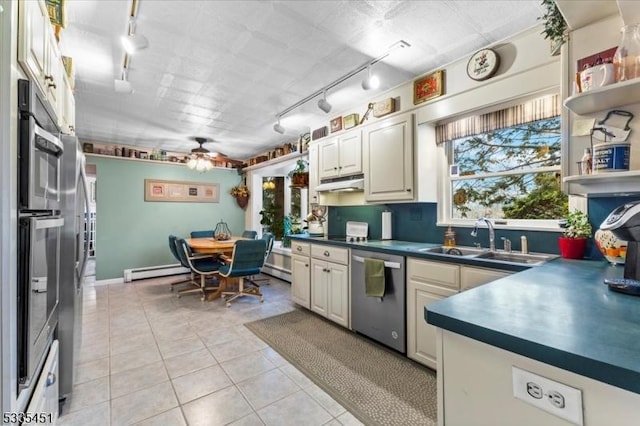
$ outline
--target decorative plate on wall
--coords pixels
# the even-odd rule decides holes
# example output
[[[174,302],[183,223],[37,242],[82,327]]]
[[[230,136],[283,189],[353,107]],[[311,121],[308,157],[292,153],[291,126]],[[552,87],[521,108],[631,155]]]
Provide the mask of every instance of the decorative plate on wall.
[[[482,49],[472,55],[467,64],[467,73],[470,78],[477,81],[485,80],[493,76],[499,67],[500,63],[500,59],[497,53],[490,49]]]

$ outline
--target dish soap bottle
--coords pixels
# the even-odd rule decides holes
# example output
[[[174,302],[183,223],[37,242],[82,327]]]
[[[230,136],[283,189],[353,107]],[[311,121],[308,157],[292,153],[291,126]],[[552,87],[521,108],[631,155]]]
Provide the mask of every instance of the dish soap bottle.
[[[452,230],[450,224],[447,230],[444,235],[444,246],[451,247],[455,246],[456,244],[455,235],[455,231]]]

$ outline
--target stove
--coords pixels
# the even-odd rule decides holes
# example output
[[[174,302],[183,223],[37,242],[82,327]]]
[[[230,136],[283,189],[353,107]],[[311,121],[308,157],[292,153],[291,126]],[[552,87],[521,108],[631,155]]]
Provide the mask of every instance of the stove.
[[[352,243],[364,243],[368,241],[368,223],[364,222],[360,222],[348,221],[346,224],[346,234],[345,241]]]

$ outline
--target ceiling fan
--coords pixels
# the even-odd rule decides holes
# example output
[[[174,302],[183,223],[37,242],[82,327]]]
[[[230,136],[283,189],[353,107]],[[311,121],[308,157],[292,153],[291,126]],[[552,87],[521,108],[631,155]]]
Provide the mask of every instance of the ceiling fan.
[[[216,151],[212,152],[207,149],[203,147],[203,143],[212,142],[214,141],[204,137],[194,136],[189,139],[196,141],[200,146],[191,150],[192,156],[198,157],[202,157],[206,156],[209,157],[227,157],[227,155],[223,153]]]

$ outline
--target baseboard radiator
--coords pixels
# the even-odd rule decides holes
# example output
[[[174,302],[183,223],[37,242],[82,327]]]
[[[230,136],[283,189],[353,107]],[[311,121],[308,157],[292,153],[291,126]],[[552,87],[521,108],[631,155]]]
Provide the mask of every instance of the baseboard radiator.
[[[186,274],[190,272],[189,268],[185,268],[178,264],[171,264],[169,265],[162,265],[150,267],[128,269],[124,270],[124,282],[128,282],[145,279],[165,276],[182,274]]]
[[[291,282],[291,271],[272,264],[265,263],[261,271],[262,273],[270,275],[280,279],[284,281]]]

